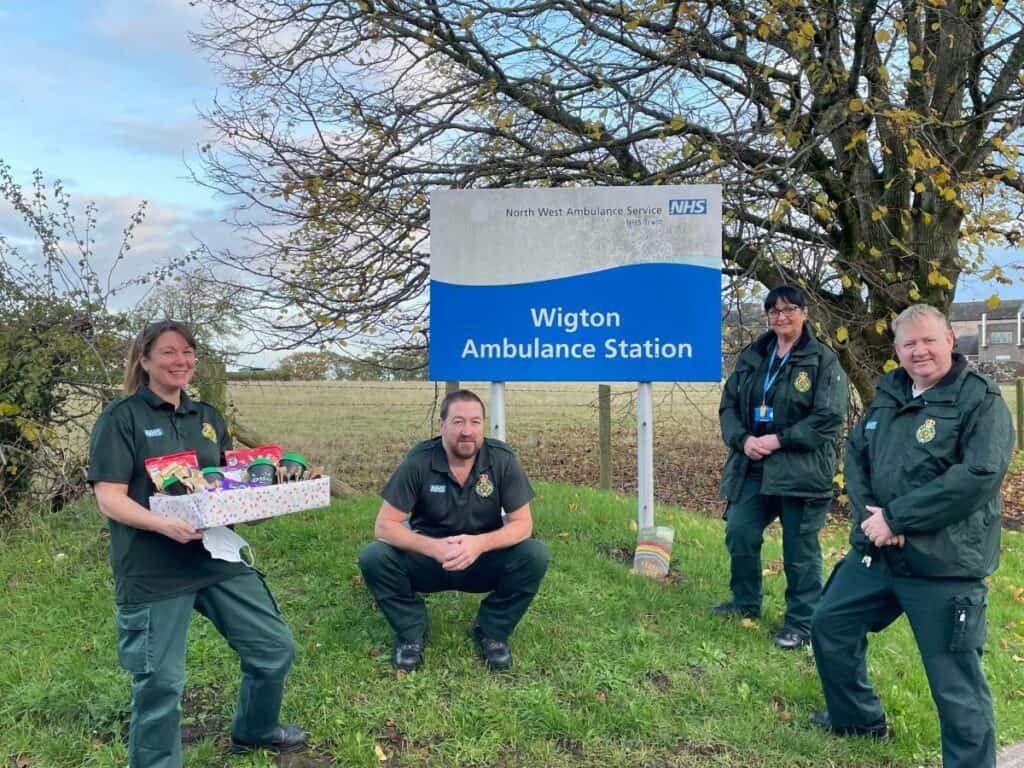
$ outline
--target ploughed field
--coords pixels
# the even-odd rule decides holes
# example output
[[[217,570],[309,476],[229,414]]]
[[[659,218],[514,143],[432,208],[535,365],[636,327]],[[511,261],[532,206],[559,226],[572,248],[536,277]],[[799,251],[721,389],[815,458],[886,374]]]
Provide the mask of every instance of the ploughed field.
[[[229,389],[231,407],[240,423],[292,451],[297,451],[361,491],[378,491],[411,444],[437,434],[438,406],[444,395],[444,385],[426,382],[232,382]],[[596,487],[599,475],[597,383],[507,383],[506,388],[506,438],[518,453],[531,478]],[[658,500],[714,515],[723,510],[718,495],[719,472],[727,452],[719,436],[717,409],[722,387],[717,384],[654,384],[655,493]],[[636,387],[629,382],[611,385],[612,464],[611,486],[621,493],[636,493]],[[1019,528],[1024,521],[1024,458],[1018,456],[1004,489],[1004,512],[1007,524]],[[489,402],[489,383],[464,381],[464,385]],[[1012,413],[1015,408],[1014,387],[1003,386]]]

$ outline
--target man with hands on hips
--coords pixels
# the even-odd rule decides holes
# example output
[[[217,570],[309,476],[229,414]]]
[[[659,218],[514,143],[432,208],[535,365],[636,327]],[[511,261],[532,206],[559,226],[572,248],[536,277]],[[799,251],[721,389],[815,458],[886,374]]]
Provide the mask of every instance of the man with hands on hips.
[[[491,669],[507,669],[512,662],[507,640],[536,594],[547,568],[548,554],[543,544],[532,538],[532,520],[529,503],[535,494],[513,451],[503,442],[484,437],[484,405],[478,396],[467,389],[446,395],[440,410],[440,436],[414,446],[382,490],[383,501],[375,525],[376,540],[363,549],[358,560],[365,582],[395,633],[394,667],[411,672],[420,666],[428,633],[428,613],[421,593],[451,590],[489,594],[480,606],[472,631],[485,663]]]
[[[867,632],[880,632],[905,612],[917,643],[940,720],[943,768],[994,768],[996,741],[992,701],[981,663],[986,631],[987,588],[984,579],[998,567],[1001,513],[1000,488],[1012,454],[1013,430],[1010,415],[998,386],[967,366],[966,358],[953,352],[954,336],[943,314],[929,305],[911,305],[894,320],[895,350],[901,366],[879,380],[875,397],[848,438],[844,473],[853,517],[849,552],[832,573],[812,621],[812,644],[828,710],[814,714],[815,723],[838,734],[888,738],[888,725],[877,694],[867,678]]]

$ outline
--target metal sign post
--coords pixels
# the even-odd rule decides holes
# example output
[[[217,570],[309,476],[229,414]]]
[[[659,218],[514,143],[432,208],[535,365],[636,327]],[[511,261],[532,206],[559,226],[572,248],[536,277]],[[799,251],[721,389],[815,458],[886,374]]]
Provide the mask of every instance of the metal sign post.
[[[651,528],[654,524],[654,480],[653,457],[653,386],[651,382],[638,382],[637,416],[637,478],[638,500],[638,528]]]
[[[505,396],[505,382],[491,382],[490,387],[490,437],[503,441],[507,440],[506,439]]]

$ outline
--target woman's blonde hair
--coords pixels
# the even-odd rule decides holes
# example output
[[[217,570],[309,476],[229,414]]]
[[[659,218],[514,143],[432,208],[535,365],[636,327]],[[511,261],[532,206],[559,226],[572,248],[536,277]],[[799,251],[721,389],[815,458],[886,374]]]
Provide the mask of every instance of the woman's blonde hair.
[[[191,347],[196,348],[196,340],[190,327],[183,322],[166,319],[161,321],[149,323],[135,339],[131,348],[123,386],[124,392],[129,395],[136,393],[142,385],[149,386],[149,376],[141,364],[141,359],[148,356],[155,341],[165,332],[172,331],[181,335]]]

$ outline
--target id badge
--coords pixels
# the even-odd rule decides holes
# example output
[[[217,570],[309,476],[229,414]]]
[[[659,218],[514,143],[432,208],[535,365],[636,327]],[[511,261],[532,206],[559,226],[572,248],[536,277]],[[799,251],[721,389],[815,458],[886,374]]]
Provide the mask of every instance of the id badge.
[[[768,423],[773,421],[773,407],[764,405],[754,407],[754,422]]]

